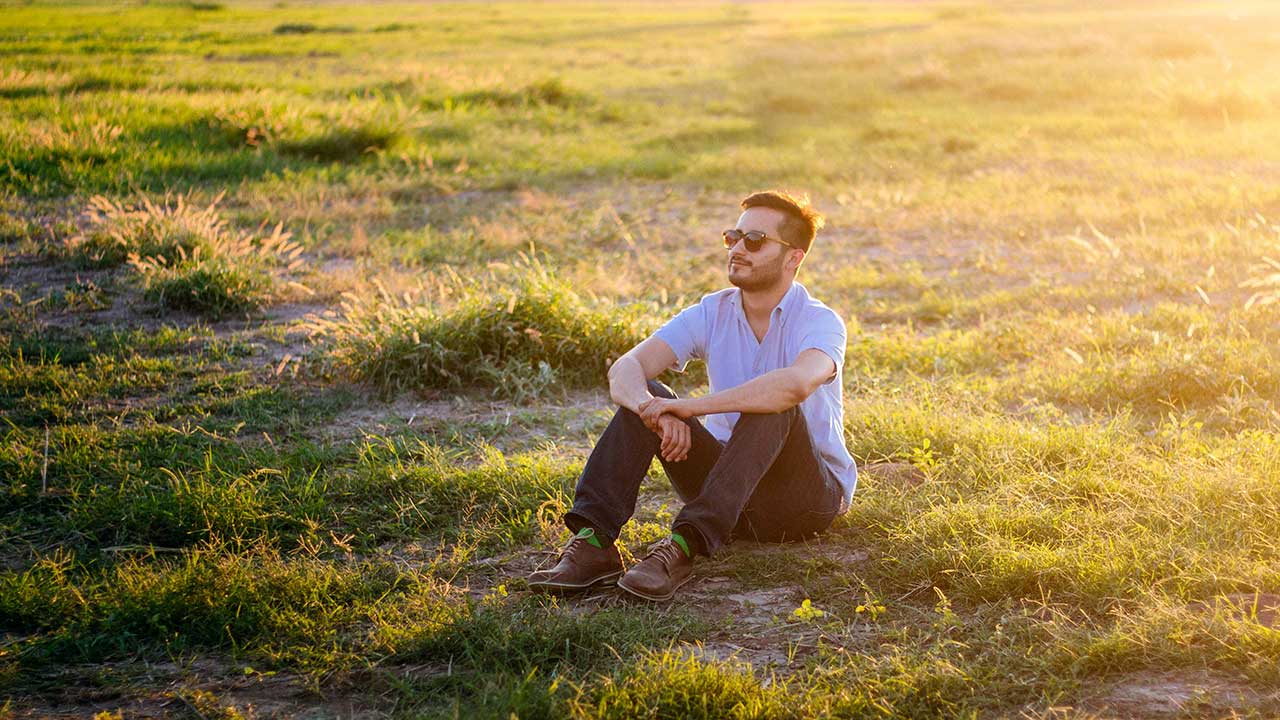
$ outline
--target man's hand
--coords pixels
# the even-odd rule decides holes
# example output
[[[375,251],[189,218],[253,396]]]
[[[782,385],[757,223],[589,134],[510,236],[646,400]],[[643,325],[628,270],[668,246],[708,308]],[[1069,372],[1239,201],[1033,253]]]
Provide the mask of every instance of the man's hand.
[[[671,414],[662,414],[657,419],[658,433],[662,439],[660,451],[662,458],[669,462],[680,462],[685,460],[691,447],[691,430],[688,424]]]
[[[645,424],[657,432],[659,418],[664,414],[668,414],[682,420],[691,417],[695,414],[687,400],[654,397],[641,403],[638,408],[638,413]]]

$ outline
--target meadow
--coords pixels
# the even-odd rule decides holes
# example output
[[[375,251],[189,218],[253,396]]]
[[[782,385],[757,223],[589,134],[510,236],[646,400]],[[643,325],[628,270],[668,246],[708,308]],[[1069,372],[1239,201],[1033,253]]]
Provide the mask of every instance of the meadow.
[[[305,3],[192,0],[187,3],[3,3],[0,32],[0,717],[454,717],[459,718],[1272,717],[1280,708],[1280,144],[1280,6],[1261,0],[1022,2]],[[847,319],[846,441],[863,470],[851,510],[815,542],[773,546],[740,543],[696,567],[696,579],[668,606],[628,602],[611,589],[563,599],[529,593],[524,580],[568,539],[557,521],[594,439],[610,419],[606,365],[678,310],[725,283],[719,236],[748,192],[776,186],[807,192],[829,219],[798,279]],[[680,507],[656,464],[621,543],[639,557]],[[682,392],[700,392],[698,368],[666,380]]]

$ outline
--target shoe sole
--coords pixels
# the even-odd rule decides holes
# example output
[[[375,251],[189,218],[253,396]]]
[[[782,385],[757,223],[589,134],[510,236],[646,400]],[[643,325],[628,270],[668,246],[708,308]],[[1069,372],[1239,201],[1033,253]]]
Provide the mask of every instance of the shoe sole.
[[[598,585],[605,584],[616,581],[623,575],[623,571],[619,570],[596,578],[584,583],[575,584],[550,582],[531,582],[527,584],[531,590],[549,593],[583,591]]]
[[[694,578],[690,575],[671,588],[670,592],[664,595],[655,595],[646,593],[629,587],[624,584],[623,580],[619,580],[617,584],[619,588],[636,597],[655,602],[664,602],[670,600],[679,589]]]

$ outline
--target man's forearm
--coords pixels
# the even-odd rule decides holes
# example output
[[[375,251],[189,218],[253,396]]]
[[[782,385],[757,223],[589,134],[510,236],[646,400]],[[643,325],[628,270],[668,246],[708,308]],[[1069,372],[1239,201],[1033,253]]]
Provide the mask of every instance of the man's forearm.
[[[609,371],[609,384],[611,398],[613,402],[634,412],[638,412],[639,405],[653,396],[648,392],[647,380],[643,368],[638,360],[628,355],[617,360]]]
[[[702,397],[689,399],[687,403],[695,415],[702,415],[731,412],[762,414],[781,412],[801,403],[809,394],[804,382],[792,368],[782,368],[762,375],[738,386]]]

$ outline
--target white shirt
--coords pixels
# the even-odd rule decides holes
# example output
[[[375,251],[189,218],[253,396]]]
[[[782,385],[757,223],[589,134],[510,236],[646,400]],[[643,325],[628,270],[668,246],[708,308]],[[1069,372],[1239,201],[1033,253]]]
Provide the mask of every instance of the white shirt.
[[[740,385],[765,373],[792,365],[801,352],[812,347],[826,353],[835,363],[835,375],[800,404],[818,458],[839,482],[843,491],[841,513],[848,509],[857,481],[856,465],[845,445],[843,429],[842,372],[846,342],[846,330],[842,319],[830,308],[812,297],[800,283],[795,282],[771,313],[769,327],[762,341],[757,340],[747,321],[739,288],[729,288],[704,296],[699,303],[684,310],[654,333],[676,354],[675,370],[683,371],[690,358],[705,360],[711,393]],[[722,443],[727,443],[740,413],[722,413],[705,416],[705,428]]]

